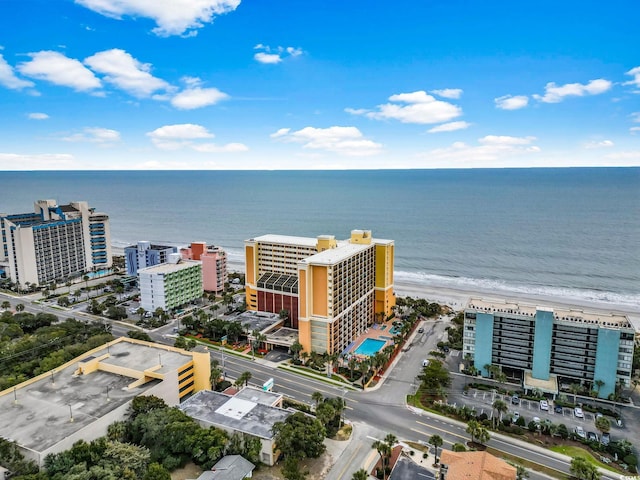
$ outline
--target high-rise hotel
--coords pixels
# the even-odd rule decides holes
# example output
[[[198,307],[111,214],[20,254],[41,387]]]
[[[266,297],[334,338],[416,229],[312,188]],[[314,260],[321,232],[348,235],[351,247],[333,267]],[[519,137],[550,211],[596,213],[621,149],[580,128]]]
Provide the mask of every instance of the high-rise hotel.
[[[472,298],[465,309],[463,344],[463,355],[474,362],[475,368],[485,376],[489,376],[488,365],[498,366],[507,374],[522,379],[525,389],[535,389],[554,394],[561,390],[567,390],[571,384],[579,384],[596,392],[600,398],[606,398],[620,387],[630,387],[634,340],[634,329],[627,317],[621,314],[604,312],[590,312],[572,308],[549,308],[507,301]]]
[[[352,230],[349,240],[337,240],[331,235],[324,235],[314,238],[274,235],[265,235],[245,241],[246,287],[247,309],[276,313],[286,309],[288,313],[288,326],[299,330],[299,340],[305,351],[340,353],[356,338],[375,322],[390,315],[395,304],[395,296],[393,288],[394,240],[374,239],[368,230]]]
[[[75,202],[65,205],[59,205],[53,200],[40,200],[34,203],[34,212],[21,214],[0,214],[1,247],[0,252],[0,267],[13,283],[42,285],[80,275],[86,272],[110,268],[112,264],[109,219],[108,215],[96,212],[84,201]]]

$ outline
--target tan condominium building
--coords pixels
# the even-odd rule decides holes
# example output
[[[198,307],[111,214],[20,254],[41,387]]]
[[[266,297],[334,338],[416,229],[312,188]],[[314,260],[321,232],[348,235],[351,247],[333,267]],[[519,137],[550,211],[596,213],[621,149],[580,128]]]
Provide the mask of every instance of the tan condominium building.
[[[111,243],[109,217],[104,213],[98,213],[84,201],[72,202],[66,205],[58,205],[55,200],[39,200],[34,203],[34,211],[30,213],[8,214],[0,214],[0,269],[12,282],[24,286],[28,284],[45,285],[54,281],[61,282],[88,272],[109,269],[112,265]]]
[[[339,353],[376,321],[381,321],[391,315],[396,300],[393,288],[394,240],[374,239],[369,230],[352,230],[350,239],[337,241],[333,235],[324,235],[314,238],[273,235],[266,235],[245,241],[246,289],[247,309],[277,313],[287,311],[287,326],[299,329],[299,340],[305,351]]]

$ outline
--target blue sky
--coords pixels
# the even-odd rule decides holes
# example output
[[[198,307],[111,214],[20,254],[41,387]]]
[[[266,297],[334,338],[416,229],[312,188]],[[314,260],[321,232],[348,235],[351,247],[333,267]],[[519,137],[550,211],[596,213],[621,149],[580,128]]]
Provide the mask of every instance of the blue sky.
[[[329,0],[0,0],[0,170],[129,169],[279,169],[442,168],[560,166],[640,166],[640,1],[507,1]]]

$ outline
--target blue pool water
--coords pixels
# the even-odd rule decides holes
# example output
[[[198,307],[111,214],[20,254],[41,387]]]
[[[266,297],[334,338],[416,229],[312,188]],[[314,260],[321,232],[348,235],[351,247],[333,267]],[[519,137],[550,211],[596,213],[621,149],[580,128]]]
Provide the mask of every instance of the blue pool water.
[[[394,335],[399,334],[401,331],[401,329],[397,327],[393,326],[388,332]]]
[[[354,353],[362,355],[371,356],[383,348],[386,343],[386,341],[367,338],[357,348]]]

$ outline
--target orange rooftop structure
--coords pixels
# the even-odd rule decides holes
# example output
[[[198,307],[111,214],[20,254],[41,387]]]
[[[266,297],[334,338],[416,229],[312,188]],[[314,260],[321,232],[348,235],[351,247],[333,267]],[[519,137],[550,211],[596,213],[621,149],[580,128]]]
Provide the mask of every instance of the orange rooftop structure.
[[[454,452],[443,449],[440,459],[440,473],[439,480],[516,480],[516,468],[503,460],[496,457],[486,452]]]

